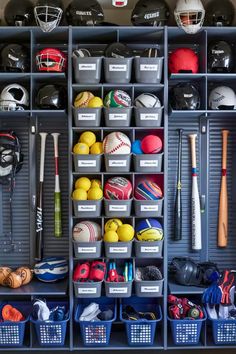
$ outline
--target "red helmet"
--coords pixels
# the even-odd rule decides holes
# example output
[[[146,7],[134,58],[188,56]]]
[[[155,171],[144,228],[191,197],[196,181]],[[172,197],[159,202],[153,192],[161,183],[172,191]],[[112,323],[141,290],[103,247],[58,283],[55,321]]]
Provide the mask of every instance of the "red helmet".
[[[67,59],[64,53],[61,51],[57,49],[53,48],[45,48],[38,52],[36,56],[36,62],[37,68],[39,71],[54,72],[64,72],[66,68]]]
[[[172,73],[198,73],[199,67],[199,60],[197,55],[192,49],[188,48],[178,48],[171,53],[169,57],[169,72]]]

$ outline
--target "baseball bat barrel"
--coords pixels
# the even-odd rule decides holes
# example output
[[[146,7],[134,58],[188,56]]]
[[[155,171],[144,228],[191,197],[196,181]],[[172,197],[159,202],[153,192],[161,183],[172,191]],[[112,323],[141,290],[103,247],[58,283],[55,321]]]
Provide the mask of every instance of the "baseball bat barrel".
[[[179,128],[179,133],[178,154],[178,170],[177,187],[175,203],[175,212],[174,210],[175,215],[174,236],[174,241],[178,241],[182,239],[182,198],[181,194],[182,190],[181,171],[182,155],[182,136],[183,130]]]

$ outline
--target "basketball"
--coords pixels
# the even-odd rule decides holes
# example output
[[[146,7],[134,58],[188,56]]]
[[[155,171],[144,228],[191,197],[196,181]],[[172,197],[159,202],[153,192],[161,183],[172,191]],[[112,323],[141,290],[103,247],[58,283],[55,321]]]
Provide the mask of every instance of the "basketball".
[[[77,108],[85,108],[87,107],[89,102],[94,96],[91,92],[87,91],[86,91],[79,93],[76,97],[74,103],[74,107]]]
[[[142,151],[146,154],[154,154],[159,153],[162,149],[162,145],[163,147],[162,141],[158,136],[154,135],[147,135],[141,142],[141,147]]]
[[[109,180],[105,183],[104,192],[104,196],[106,199],[113,200],[127,200],[131,198],[132,190],[132,186],[131,182],[127,179],[123,177],[115,177],[108,179]]]
[[[124,133],[120,132],[113,132],[106,136],[103,142],[103,149],[105,154],[130,154],[131,150],[131,142],[129,138]]]
[[[144,180],[139,183],[138,184],[135,189],[135,198],[138,200],[158,200],[162,198],[163,196],[162,191],[158,185],[156,183],[149,180]]]
[[[161,103],[158,97],[151,93],[144,93],[140,95],[135,99],[135,106],[139,108],[159,108],[161,107]]]
[[[115,108],[130,107],[131,105],[131,98],[125,91],[119,90],[111,90],[106,96],[104,102],[104,106],[108,108],[111,107]]]
[[[163,239],[163,229],[162,225],[156,220],[154,219],[146,219],[139,222],[138,223],[135,230],[136,232],[136,236],[139,241],[159,241]]]
[[[90,221],[83,221],[81,222],[76,224],[73,229],[73,239],[77,242],[93,242],[101,240],[102,234],[101,226],[98,224],[94,222]]]

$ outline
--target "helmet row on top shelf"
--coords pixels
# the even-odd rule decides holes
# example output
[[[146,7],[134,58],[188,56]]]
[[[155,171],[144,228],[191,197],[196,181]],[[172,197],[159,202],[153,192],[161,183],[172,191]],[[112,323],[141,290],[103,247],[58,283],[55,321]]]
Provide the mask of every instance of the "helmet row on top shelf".
[[[29,26],[35,23],[45,32],[51,31],[64,22],[70,25],[75,26],[113,25],[115,24],[104,22],[104,13],[102,8],[97,0],[88,0],[84,1],[78,0],[73,0],[65,10],[63,4],[62,0],[38,0],[35,6],[28,0],[21,0],[19,5],[19,0],[10,0],[7,5],[4,12],[6,23],[11,26]],[[212,26],[228,26],[232,25],[234,16],[234,7],[230,0],[211,0],[205,10],[201,0],[178,0],[174,12],[175,19],[178,26],[182,28],[187,33],[195,33],[200,30],[206,17],[206,24]],[[165,0],[139,0],[132,12],[131,19],[132,23],[136,26],[163,26],[167,24],[170,14],[170,10]]]

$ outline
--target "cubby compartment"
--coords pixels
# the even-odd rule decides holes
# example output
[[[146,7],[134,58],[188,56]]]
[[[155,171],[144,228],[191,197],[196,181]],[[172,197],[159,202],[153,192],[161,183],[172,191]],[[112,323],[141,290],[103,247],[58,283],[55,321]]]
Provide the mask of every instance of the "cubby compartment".
[[[0,114],[9,115],[9,112],[15,112],[19,114],[24,113],[22,112],[29,113],[32,108],[32,102],[31,83],[29,74],[25,73],[24,74],[14,73],[14,75],[10,75],[5,78],[5,74],[1,75],[0,82],[0,94],[5,88],[5,94],[1,96],[0,107]],[[13,96],[13,100],[11,100],[11,96]]]
[[[80,57],[73,53],[73,66],[74,70],[75,82],[81,84],[97,84],[100,82],[101,78],[101,74],[103,59],[102,57]]]
[[[221,115],[228,113],[234,113],[236,108],[234,101],[234,97],[233,95],[236,91],[236,85],[234,76],[227,76],[223,77],[221,75],[213,77],[209,76],[207,82],[207,105],[209,114],[214,113]],[[216,92],[211,98],[211,92],[215,89],[221,87]],[[229,92],[228,88],[231,89]],[[210,103],[210,98],[212,99]]]
[[[140,57],[136,57],[135,59],[134,57],[135,74],[136,82],[143,84],[158,84],[161,82],[162,78],[163,67],[164,59],[163,57],[151,58]]]
[[[135,269],[135,265],[134,261],[131,257],[130,259],[122,260],[123,259],[118,259],[114,261],[108,261],[107,264],[107,274],[105,280],[105,289],[106,295],[109,299],[110,297],[115,298],[126,298],[131,296],[132,294],[132,287],[134,276]],[[112,271],[116,271],[119,276],[124,276],[125,271],[125,267],[127,267],[127,270],[126,270],[128,278],[128,282],[126,278],[122,281],[119,280],[119,277],[117,280],[113,280],[114,275]],[[112,279],[109,278],[112,277]],[[111,269],[109,268],[112,267]],[[110,273],[111,270],[111,275]]]
[[[136,258],[135,263],[135,273],[134,284],[135,292],[136,296],[141,297],[161,297],[163,294],[163,287],[164,283],[163,268],[161,261],[152,259],[151,260],[147,259],[140,259]],[[160,273],[159,275],[160,279],[156,280],[149,280],[141,279],[143,275],[141,270],[139,275],[138,269],[146,269],[145,273],[145,277],[154,277],[154,270],[148,270],[147,266],[153,266],[158,268]],[[138,276],[142,276],[140,280],[138,280]]]
[[[109,83],[118,84],[126,84],[130,82],[131,80],[133,58],[104,58],[104,70],[105,82]]]

